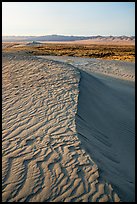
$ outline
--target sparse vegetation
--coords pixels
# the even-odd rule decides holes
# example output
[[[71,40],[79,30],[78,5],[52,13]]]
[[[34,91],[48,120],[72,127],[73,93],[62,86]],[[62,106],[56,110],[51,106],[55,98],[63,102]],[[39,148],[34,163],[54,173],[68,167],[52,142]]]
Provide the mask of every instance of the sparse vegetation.
[[[14,43],[10,43],[10,45],[9,45],[4,48],[3,49],[4,52],[13,52],[24,53],[32,55],[46,55],[65,56],[73,56],[82,57],[99,58],[113,60],[123,60],[133,62],[135,61],[135,46],[133,45],[87,45],[63,44],[50,44],[46,43],[39,45],[24,45],[17,47],[13,47],[18,44]]]

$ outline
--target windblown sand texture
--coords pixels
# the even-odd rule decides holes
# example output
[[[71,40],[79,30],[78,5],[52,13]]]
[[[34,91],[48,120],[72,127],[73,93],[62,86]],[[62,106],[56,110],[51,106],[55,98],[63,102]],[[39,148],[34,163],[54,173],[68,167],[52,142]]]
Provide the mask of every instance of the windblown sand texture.
[[[72,57],[62,56],[40,56],[41,58],[50,59],[56,61],[64,62],[68,64],[70,64],[81,70],[85,71],[91,74],[92,73],[102,74],[106,76],[110,76],[114,78],[122,79],[130,81],[135,81],[135,63],[122,61],[110,60],[106,60],[91,58]]]
[[[48,58],[68,63],[78,68],[80,75],[78,106],[76,117],[76,125],[78,136],[81,142],[82,146],[90,155],[99,167],[101,175],[100,176],[104,178],[112,184],[114,189],[118,194],[123,202],[135,202],[135,82],[135,63],[124,62],[120,61],[112,61],[82,58],[46,56]]]
[[[101,176],[111,183],[114,189],[118,194],[123,202],[135,202],[135,102],[134,83],[120,80],[102,77],[95,75],[91,75],[81,70],[81,82],[77,116],[76,118],[77,130],[79,138],[83,147],[95,161],[101,171]]]
[[[52,201],[57,202],[62,201],[66,202],[68,201],[77,202],[81,201],[98,202],[119,202],[120,200],[118,196],[113,190],[112,186],[100,177],[100,173],[98,167],[88,154],[82,149],[80,139],[79,141],[76,129],[75,116],[77,111],[78,95],[79,91],[78,87],[80,78],[80,72],[72,66],[67,64],[34,57],[21,56],[9,54],[3,54],[2,83],[2,124],[3,136],[2,147],[2,185],[3,191],[2,198],[3,202],[43,202]]]

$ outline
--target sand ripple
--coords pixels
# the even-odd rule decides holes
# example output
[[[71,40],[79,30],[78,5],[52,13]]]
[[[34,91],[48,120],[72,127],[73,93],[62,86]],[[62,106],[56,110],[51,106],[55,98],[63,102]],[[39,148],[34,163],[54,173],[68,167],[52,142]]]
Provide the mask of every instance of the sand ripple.
[[[79,71],[72,66],[59,63],[44,59],[38,59],[34,57],[16,56],[8,54],[3,56],[2,98],[2,125],[3,135],[2,150],[2,184],[3,192],[2,196],[3,202],[36,202],[52,201],[57,202],[62,201],[66,202],[71,201],[75,202],[84,201],[114,202],[119,201],[119,197],[113,190],[110,184],[101,179],[99,175],[99,171],[97,166],[82,148],[76,132],[75,117],[77,111],[78,91],[78,85],[80,77]]]

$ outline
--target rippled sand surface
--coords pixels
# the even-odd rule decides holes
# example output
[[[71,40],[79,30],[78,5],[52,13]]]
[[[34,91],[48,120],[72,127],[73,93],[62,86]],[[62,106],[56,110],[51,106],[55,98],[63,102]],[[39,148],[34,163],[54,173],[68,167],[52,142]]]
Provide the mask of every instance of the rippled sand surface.
[[[100,180],[98,168],[87,153],[81,147],[81,143],[76,132],[75,115],[77,110],[78,94],[78,85],[80,77],[79,71],[70,65],[68,65],[34,57],[7,55],[3,55],[2,108],[2,127],[3,133],[2,150],[3,154],[2,159],[2,185],[3,191],[2,198],[3,202],[32,202],[36,201],[40,202],[49,201],[53,201],[57,202],[62,201],[119,201],[119,197],[113,190],[111,185],[104,181]]]
[[[75,118],[77,111],[79,89],[80,73],[78,69],[68,64],[39,58],[20,55],[3,54],[2,71],[2,198],[3,202],[43,202],[52,201],[57,202],[61,201],[65,202],[69,201],[76,202],[82,201],[95,202],[99,202],[107,201],[111,202],[120,201],[119,197],[112,187],[111,183],[109,183],[100,176],[100,171],[97,165],[82,147],[76,128],[76,123]]]

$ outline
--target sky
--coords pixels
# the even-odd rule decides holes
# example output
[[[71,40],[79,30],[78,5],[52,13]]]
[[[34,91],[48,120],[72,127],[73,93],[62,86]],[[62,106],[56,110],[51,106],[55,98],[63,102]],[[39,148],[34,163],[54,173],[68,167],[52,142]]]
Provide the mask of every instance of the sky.
[[[55,34],[64,35],[91,36],[98,35],[108,36],[111,35],[115,36],[120,35],[135,36],[135,2],[2,2],[2,35],[11,36],[11,35],[20,36],[25,36],[29,35],[34,36],[38,36]]]

